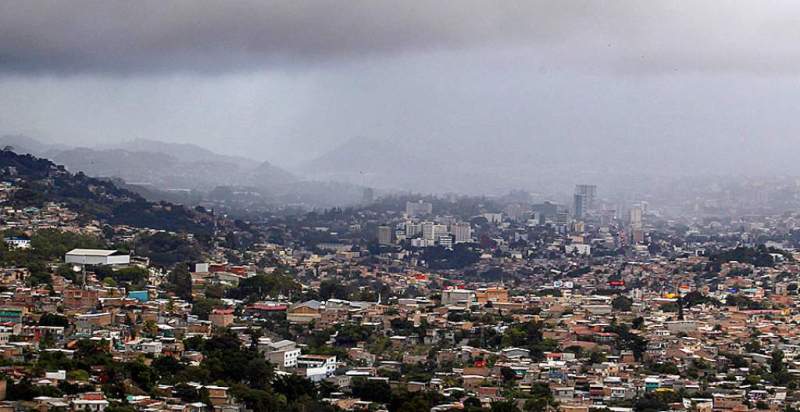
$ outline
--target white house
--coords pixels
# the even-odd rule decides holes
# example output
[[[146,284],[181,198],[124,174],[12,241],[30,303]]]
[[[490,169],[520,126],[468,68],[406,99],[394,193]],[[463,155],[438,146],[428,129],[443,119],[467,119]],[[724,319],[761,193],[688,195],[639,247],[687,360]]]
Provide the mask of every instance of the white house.
[[[307,378],[315,382],[320,381],[328,377],[333,376],[337,366],[336,356],[320,355],[302,355],[297,358],[297,367],[305,370]]]
[[[297,366],[298,357],[300,356],[301,350],[297,348],[295,342],[288,340],[283,340],[276,342],[270,342],[267,346],[266,356],[268,360],[282,368],[289,368]]]
[[[19,237],[7,237],[3,239],[7,245],[11,248],[16,249],[29,249],[31,246],[31,240],[27,238]]]

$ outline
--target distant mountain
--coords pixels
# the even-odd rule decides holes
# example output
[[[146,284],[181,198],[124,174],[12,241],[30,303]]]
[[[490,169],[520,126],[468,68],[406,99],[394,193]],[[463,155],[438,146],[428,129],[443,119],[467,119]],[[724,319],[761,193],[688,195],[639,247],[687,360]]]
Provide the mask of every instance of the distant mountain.
[[[384,140],[364,138],[353,138],[328,152],[307,163],[302,167],[304,175],[316,180],[328,180],[388,189],[417,190],[430,190],[438,186],[438,181],[445,171],[434,162],[427,161],[413,153],[391,142]]]
[[[49,158],[73,172],[81,171],[92,177],[119,178],[130,184],[166,190],[181,189],[207,191],[221,185],[245,185],[269,189],[294,182],[298,179],[290,173],[267,162],[260,162],[242,157],[221,155],[192,144],[175,144],[142,139],[96,148],[72,147],[49,145],[24,136],[2,136],[0,140],[0,148],[11,145],[16,153],[26,153]]]
[[[0,153],[0,176],[3,180],[14,181],[17,188],[9,202],[19,207],[39,207],[48,202],[64,203],[69,209],[88,217],[112,224],[124,224],[141,227],[174,231],[183,231],[198,234],[209,234],[213,226],[213,216],[208,213],[165,202],[149,202],[138,194],[118,187],[112,182],[89,177],[82,173],[74,174],[46,159],[39,158],[28,154],[19,154],[4,149]]]
[[[46,156],[50,151],[66,149],[68,147],[61,145],[54,145],[46,144],[35,139],[22,135],[4,135],[0,137],[0,149],[7,147],[9,147],[16,153],[30,154],[41,157]]]
[[[58,164],[63,164],[71,171],[75,172],[79,171],[94,177],[119,177],[127,181],[139,182],[159,179],[177,164],[177,159],[167,154],[152,152],[137,152],[118,149],[106,150],[97,150],[86,148],[73,148],[52,153],[52,160]]]
[[[323,176],[319,179],[302,179],[291,173],[266,161],[260,162],[242,157],[221,155],[192,144],[175,144],[142,139],[92,148],[46,144],[25,136],[0,136],[0,149],[9,145],[18,153],[26,153],[51,159],[73,173],[82,172],[89,176],[116,182],[117,186],[126,188],[141,195],[150,200],[163,200],[184,204],[200,204],[207,196],[219,197],[219,189],[224,193],[236,193],[236,196],[222,196],[227,199],[233,199],[234,204],[249,204],[261,203],[268,205],[301,204],[314,207],[325,207],[352,204],[360,199],[362,190],[356,179],[338,181]],[[244,196],[245,201],[238,201]]]
[[[318,173],[371,173],[388,171],[399,165],[418,161],[413,155],[406,152],[396,145],[388,141],[375,139],[361,138],[354,138],[347,141],[315,159],[307,165],[309,170]]]
[[[238,156],[231,156],[218,154],[209,150],[193,144],[183,143],[170,143],[140,138],[116,144],[109,145],[108,148],[113,149],[120,149],[137,152],[151,152],[167,154],[177,159],[182,162],[201,162],[224,163],[236,164],[246,169],[258,167],[260,163],[255,160]]]
[[[246,183],[250,186],[262,188],[273,189],[289,184],[297,183],[298,178],[289,172],[273,165],[268,162],[263,162],[255,168],[247,172],[247,177],[243,179],[243,183]]]

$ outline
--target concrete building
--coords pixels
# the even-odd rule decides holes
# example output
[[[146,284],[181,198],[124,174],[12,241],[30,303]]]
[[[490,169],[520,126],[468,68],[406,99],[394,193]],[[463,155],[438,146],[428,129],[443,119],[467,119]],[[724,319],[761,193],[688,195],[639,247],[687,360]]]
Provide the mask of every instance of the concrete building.
[[[442,291],[442,306],[457,306],[468,307],[476,303],[475,293],[473,290],[461,289],[447,289]]]
[[[452,249],[454,243],[452,235],[446,234],[447,235],[442,235],[437,238],[436,243],[443,247],[447,248],[448,249]]]
[[[640,205],[636,205],[630,209],[629,214],[629,222],[632,229],[641,229],[643,224],[643,210]]]
[[[318,382],[328,377],[333,376],[337,366],[336,356],[330,355],[302,355],[297,358],[297,367],[305,371],[305,376],[312,381]]]
[[[392,235],[393,229],[389,226],[378,226],[377,233],[378,243],[382,245],[388,245],[392,244]]]
[[[582,184],[578,184],[575,188],[575,195],[580,195],[584,202],[584,211],[593,209],[596,207],[597,187],[596,185]]]
[[[457,243],[472,242],[472,232],[470,224],[465,222],[458,222],[450,225],[450,231],[454,238],[454,242]]]
[[[487,288],[480,288],[475,291],[475,295],[477,303],[482,304],[486,304],[487,302],[500,303],[504,303],[508,302],[509,294],[508,289],[501,287],[491,287]]]
[[[320,302],[313,300],[295,304],[290,306],[287,311],[287,320],[291,323],[307,324],[315,320],[320,319],[322,306]]]
[[[222,328],[226,327],[230,325],[234,322],[234,309],[214,309],[209,315],[209,319],[213,326]]]
[[[405,223],[405,234],[406,238],[412,238],[422,233],[422,225],[418,223],[414,223],[409,221]]]
[[[448,230],[447,225],[440,224],[436,224],[432,222],[422,222],[422,235],[423,239],[430,241],[437,241],[440,236],[448,235]]]
[[[275,342],[271,342],[266,345],[266,351],[265,356],[267,360],[281,368],[287,368],[296,367],[298,358],[300,356],[301,350],[296,347],[296,343],[290,340],[282,340]]]
[[[125,265],[130,264],[130,255],[121,253],[115,250],[87,249],[74,249],[66,253],[64,262],[79,265]]]

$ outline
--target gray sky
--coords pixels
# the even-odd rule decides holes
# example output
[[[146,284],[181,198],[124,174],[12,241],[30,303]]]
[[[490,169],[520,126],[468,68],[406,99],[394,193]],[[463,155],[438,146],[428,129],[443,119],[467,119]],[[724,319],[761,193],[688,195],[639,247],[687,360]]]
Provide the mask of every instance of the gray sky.
[[[800,171],[789,154],[800,149],[800,108],[796,97],[800,92],[800,3],[793,1],[471,1],[180,1],[85,1],[0,2],[0,133],[21,133],[46,141],[89,145],[137,138],[196,143],[222,153],[242,155],[287,166],[297,165],[354,136],[387,139],[425,156],[484,160],[487,165],[556,161],[562,157],[583,160],[592,167],[627,162],[672,172],[688,169],[712,172],[735,170]]]

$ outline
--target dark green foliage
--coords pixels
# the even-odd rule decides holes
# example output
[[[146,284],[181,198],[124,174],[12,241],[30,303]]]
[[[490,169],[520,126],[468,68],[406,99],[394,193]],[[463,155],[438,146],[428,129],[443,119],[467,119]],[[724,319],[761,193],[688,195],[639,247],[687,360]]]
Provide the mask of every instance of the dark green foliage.
[[[237,299],[248,299],[257,300],[262,299],[268,296],[273,297],[280,295],[287,296],[292,293],[298,293],[300,290],[300,285],[292,279],[289,275],[281,273],[273,273],[271,274],[260,274],[240,281],[237,287],[228,291],[228,296]]]
[[[454,245],[453,249],[450,250],[440,246],[424,248],[421,254],[420,259],[425,261],[427,266],[432,269],[438,270],[451,269],[462,269],[478,262],[480,258],[480,253],[470,245],[465,243]]]
[[[736,306],[742,309],[759,310],[768,308],[761,302],[755,301],[748,297],[743,295],[738,295],[730,294],[726,296],[725,303],[728,306]]]
[[[748,247],[739,247],[732,249],[721,251],[710,256],[709,271],[719,272],[722,263],[733,261],[751,264],[757,267],[772,267],[776,263],[771,254],[777,254],[781,255],[787,260],[792,260],[791,255],[782,250],[774,248],[768,248],[764,245],[760,245],[754,248]]]
[[[73,395],[81,393],[90,392],[95,390],[95,386],[88,384],[72,383],[68,381],[61,381],[58,385],[58,389],[63,393],[67,395]],[[110,409],[106,409],[107,412]]]
[[[355,323],[347,323],[339,328],[336,338],[336,344],[342,346],[355,346],[356,343],[368,340],[372,333],[370,329]]]
[[[110,275],[119,285],[127,285],[141,287],[145,285],[149,274],[148,270],[140,267],[129,267],[116,270]]]
[[[521,412],[519,408],[516,406],[516,402],[512,400],[506,401],[496,401],[492,402],[490,410],[492,412]]]
[[[474,411],[479,411],[483,408],[482,407],[481,401],[477,398],[473,397],[469,397],[463,401],[463,405],[465,409],[465,411],[469,412]]]
[[[442,395],[436,392],[412,392],[401,391],[392,394],[392,399],[388,408],[390,412],[410,412],[429,411],[433,407],[443,402],[444,398]]]
[[[777,385],[785,385],[790,381],[791,377],[788,371],[788,369],[784,361],[784,352],[776,348],[771,354],[770,363],[770,372],[773,382]]]
[[[69,323],[68,319],[64,316],[54,313],[46,313],[39,319],[39,326],[53,326],[68,327]]]
[[[711,304],[715,306],[719,306],[722,304],[719,300],[709,297],[708,297],[697,291],[692,291],[687,294],[681,298],[684,308],[690,308],[693,306],[703,304]]]
[[[670,362],[658,362],[647,365],[647,368],[651,371],[657,374],[662,374],[679,375],[680,371],[674,363]]]
[[[251,388],[245,385],[237,384],[232,387],[231,392],[233,396],[243,402],[247,407],[255,412],[276,412],[285,410],[286,406],[284,402],[270,390],[258,389]]]
[[[680,402],[682,400],[681,395],[676,392],[670,391],[666,391],[662,392],[653,392],[647,393],[642,397],[638,398],[634,403],[634,410],[637,412],[656,412],[668,410],[670,403]]]
[[[352,291],[353,290],[339,281],[331,280],[326,280],[321,282],[319,291],[319,295],[322,300],[325,300],[333,298],[340,299],[348,299],[348,298]]]
[[[185,366],[172,356],[159,356],[152,361],[151,366],[154,369],[155,373],[163,379],[170,379],[182,371]]]
[[[158,381],[158,376],[152,368],[139,361],[134,362],[130,362],[126,364],[126,370],[133,382],[141,389],[145,391],[151,391]]]
[[[109,278],[113,279],[117,285],[129,288],[142,288],[146,285],[149,274],[147,269],[135,266],[116,269],[110,266],[96,266],[91,269],[99,280],[103,280]]]
[[[185,300],[192,300],[192,280],[191,275],[187,268],[187,265],[182,263],[177,263],[167,277],[169,284],[169,289],[175,293],[179,297]]]
[[[192,304],[192,314],[197,316],[203,320],[208,320],[210,314],[213,309],[220,308],[224,307],[224,303],[220,300],[216,299],[201,298],[196,300]]]
[[[247,384],[254,388],[260,388],[266,385],[273,372],[272,366],[264,361],[262,356],[257,351],[242,347],[238,337],[233,332],[225,331],[201,343],[201,349],[205,356],[201,366],[209,372],[209,378],[211,382],[219,380],[233,383],[237,382]]]
[[[191,262],[199,260],[201,256],[201,250],[197,245],[182,237],[163,232],[159,232],[148,236],[143,236],[137,239],[135,247],[135,251],[137,255],[149,257],[154,264],[164,266],[172,266],[180,262]]]
[[[391,389],[388,383],[382,380],[358,378],[353,380],[351,389],[354,396],[364,400],[380,403],[389,403],[392,399],[392,394]]]
[[[44,386],[34,385],[26,378],[17,383],[9,381],[7,385],[7,392],[6,399],[11,400],[31,400],[36,397],[43,396],[59,397],[63,395],[60,390],[51,386]]]
[[[647,347],[647,340],[643,337],[630,331],[630,327],[625,324],[612,324],[606,328],[606,331],[618,334],[618,347],[621,349],[626,349],[632,351],[636,360],[640,362]]]
[[[317,389],[313,382],[305,378],[295,375],[289,375],[287,376],[282,376],[273,382],[273,387],[275,391],[285,396],[288,402],[291,403],[304,399],[315,399],[318,394]]]
[[[134,407],[129,405],[117,404],[119,403],[115,404],[112,404],[108,406],[108,407],[104,409],[104,412],[135,412],[138,410]]]
[[[627,312],[631,310],[632,305],[633,301],[625,295],[620,295],[615,297],[612,301],[612,308],[617,311]]]

